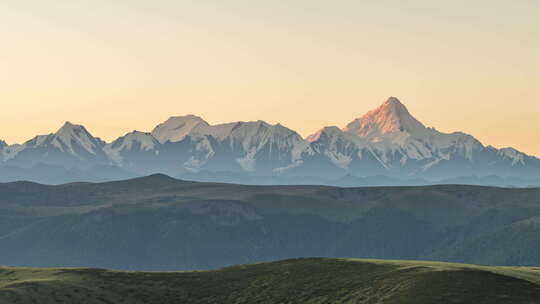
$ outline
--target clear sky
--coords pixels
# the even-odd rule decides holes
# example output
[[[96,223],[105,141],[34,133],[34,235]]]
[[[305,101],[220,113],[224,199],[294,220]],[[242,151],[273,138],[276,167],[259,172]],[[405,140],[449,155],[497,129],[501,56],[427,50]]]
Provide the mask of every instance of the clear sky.
[[[510,146],[540,157],[540,0],[476,0],[472,1],[394,0],[361,1],[357,0],[91,0],[2,0],[0,4],[0,138],[19,144],[35,135],[53,132],[67,120],[85,125],[93,135],[110,140],[135,129],[146,131],[173,115],[194,114],[201,116],[211,123],[262,119],[272,123],[280,122],[305,136],[326,125],[342,126],[380,104],[389,96],[397,96],[419,120],[442,131],[461,131],[472,134],[484,143],[499,147]]]

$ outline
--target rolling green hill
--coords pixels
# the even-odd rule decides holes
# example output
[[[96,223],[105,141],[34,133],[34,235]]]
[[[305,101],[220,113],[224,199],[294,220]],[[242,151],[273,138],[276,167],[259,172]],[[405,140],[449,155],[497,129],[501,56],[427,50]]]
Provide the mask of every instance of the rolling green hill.
[[[230,265],[270,261],[306,256],[434,260],[499,265],[540,265],[540,188],[518,189],[455,185],[403,187],[342,188],[318,186],[252,186],[182,181],[162,175],[153,175],[144,178],[104,183],[77,183],[53,186],[24,182],[0,184],[0,264],[39,267],[94,267],[131,270],[190,270],[213,269]]]
[[[47,269],[0,267],[0,303],[20,304],[33,303],[131,303],[159,304],[174,303],[390,303],[402,304],[443,303],[473,303],[477,304],[520,303],[540,303],[540,268],[493,267],[431,262],[367,260],[357,260],[308,258],[233,267],[212,271],[188,272],[132,272],[77,268],[73,269]]]

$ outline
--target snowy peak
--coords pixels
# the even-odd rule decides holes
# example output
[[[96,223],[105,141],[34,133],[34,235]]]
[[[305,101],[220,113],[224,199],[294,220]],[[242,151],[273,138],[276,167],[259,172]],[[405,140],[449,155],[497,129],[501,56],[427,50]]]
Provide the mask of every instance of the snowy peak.
[[[257,121],[240,122],[216,125],[207,127],[206,130],[198,130],[197,133],[207,132],[204,134],[214,138],[220,142],[225,143],[235,150],[240,153],[241,157],[236,160],[245,171],[255,171],[257,167],[257,160],[259,157],[272,159],[280,163],[279,167],[273,168],[278,171],[288,166],[294,166],[300,159],[302,154],[309,151],[309,144],[296,132],[278,123],[273,125],[261,120]]]
[[[177,116],[171,117],[163,123],[162,123],[155,127],[151,133],[160,143],[164,143],[168,141],[173,142],[177,142],[182,140],[196,128],[205,127],[210,125],[200,117],[193,115],[187,115],[185,116]]]
[[[249,121],[247,122],[241,121],[221,124],[211,125],[206,122],[197,124],[190,128],[182,127],[182,131],[186,131],[184,137],[188,135],[193,136],[210,136],[220,141],[228,139],[232,139],[236,141],[253,140],[254,138],[287,137],[293,137],[296,139],[302,140],[301,136],[293,130],[289,129],[278,123],[278,124],[273,125],[261,120],[256,121]]]
[[[104,147],[104,151],[113,162],[119,165],[124,165],[124,155],[131,153],[144,153],[151,152],[155,155],[159,155],[159,149],[160,143],[149,133],[137,131],[133,131],[117,139]]]
[[[472,161],[474,154],[483,148],[482,144],[470,135],[458,132],[450,134],[442,133],[432,128],[426,128],[422,123],[412,116],[403,103],[395,97],[390,97],[380,106],[348,124],[342,131],[354,138],[341,136],[343,140],[354,142],[359,146],[368,145],[376,154],[385,167],[391,167],[390,162],[396,161],[399,155],[399,166],[405,166],[409,160],[428,162],[435,165],[440,161],[458,157]],[[321,136],[315,135],[312,140]]]
[[[321,129],[315,133],[311,135],[307,136],[305,140],[309,142],[314,142],[320,140],[321,138],[328,137],[332,137],[339,136],[344,132],[336,126],[328,126]]]
[[[264,136],[270,136],[283,137],[299,135],[295,132],[285,127],[280,124],[272,125],[264,121],[258,120],[260,121],[244,122],[238,122],[235,126],[231,131],[231,135],[238,137],[250,138]]]
[[[292,176],[321,177],[348,173],[359,176],[382,174],[400,177],[420,176],[428,178],[443,178],[474,174],[486,175],[491,174],[540,177],[540,160],[510,148],[498,149],[487,147],[470,135],[461,132],[445,133],[426,127],[412,116],[404,104],[394,97],[390,97],[382,105],[349,123],[344,129],[333,126],[325,127],[304,139],[296,132],[280,124],[271,124],[261,120],[253,121],[241,121],[212,125],[196,115],[175,116],[156,126],[151,133],[133,131],[108,144],[93,136],[82,126],[67,122],[54,133],[37,136],[22,145],[8,145],[0,140],[0,165],[28,167],[43,163],[84,170],[96,165],[116,166],[135,174],[165,171],[174,175],[190,172],[247,172],[262,176],[278,174]]]
[[[347,170],[351,163],[356,159],[361,159],[363,152],[371,153],[371,149],[364,138],[351,133],[345,132],[335,126],[328,126],[330,127],[325,127],[312,135],[308,136],[306,139],[311,145],[312,150],[327,157],[333,164],[342,169]]]
[[[359,148],[363,148],[368,147],[367,141],[363,138],[354,134],[342,131],[342,130],[335,126],[329,126],[321,129],[317,132],[307,137],[306,140],[308,142],[313,146],[317,146],[319,151],[321,148],[327,149],[334,150],[338,149],[337,145],[338,146],[350,148],[352,147]]]
[[[111,149],[120,151],[125,150],[131,150],[136,146],[139,150],[146,151],[153,150],[160,143],[150,134],[152,133],[147,133],[138,131],[134,131],[129,133],[124,136],[117,139],[107,146]]]
[[[55,136],[64,139],[70,139],[73,137],[78,138],[82,136],[88,137],[92,137],[85,127],[81,125],[73,124],[68,121],[64,123],[64,125],[55,133],[54,134]]]
[[[82,158],[86,158],[86,156],[82,156],[81,153],[85,153],[93,155],[101,154],[103,146],[106,144],[99,139],[94,137],[88,132],[84,126],[73,124],[67,121],[56,133],[45,135],[39,135],[26,142],[21,150],[29,148],[54,148],[59,150],[64,153],[70,154]]]
[[[102,148],[103,144],[89,133],[84,126],[80,125],[72,124],[71,122],[67,122],[53,135],[52,139],[51,144],[55,146],[64,152],[67,152],[76,155],[75,146],[82,148],[86,151],[92,154],[96,154],[96,150]]]
[[[369,112],[360,118],[356,119],[347,125],[343,130],[360,136],[373,138],[392,133],[406,132],[412,135],[422,135],[426,133],[427,129],[424,125],[413,117],[405,106],[395,97],[390,97],[388,100],[376,109]]]
[[[234,160],[246,171],[254,171],[257,167],[257,159],[261,158],[286,162],[285,160],[295,161],[301,158],[302,153],[309,149],[309,145],[298,133],[279,124],[273,125],[261,120],[244,122],[243,121],[211,125],[197,116],[189,115],[188,116],[174,117],[159,125],[153,130],[152,134],[160,143],[181,141],[189,136],[191,143],[196,145],[192,151],[197,151],[197,156],[192,157],[186,162],[190,170],[205,164],[207,160],[217,153],[215,149],[224,149],[232,152],[240,156]]]
[[[266,122],[259,120],[260,121],[242,122],[236,123],[230,130],[230,134],[222,139],[229,139],[241,145],[245,151],[258,151],[266,145],[271,145],[281,151],[290,151],[293,155],[293,159],[298,158],[302,152],[307,149],[308,145],[299,134],[294,131],[279,124],[272,125]],[[219,125],[214,127],[219,129]]]

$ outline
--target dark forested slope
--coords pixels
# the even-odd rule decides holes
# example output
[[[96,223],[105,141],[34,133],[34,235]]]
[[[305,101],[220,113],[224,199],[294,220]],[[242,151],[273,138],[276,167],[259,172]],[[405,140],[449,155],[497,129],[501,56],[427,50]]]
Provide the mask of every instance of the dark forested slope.
[[[406,187],[341,188],[317,186],[251,186],[181,181],[162,175],[108,183],[80,183],[52,186],[23,182],[0,184],[0,264],[27,266],[75,266],[146,270],[210,269],[230,265],[308,256],[398,259],[427,259],[501,265],[540,265],[540,189],[510,189],[457,185]]]

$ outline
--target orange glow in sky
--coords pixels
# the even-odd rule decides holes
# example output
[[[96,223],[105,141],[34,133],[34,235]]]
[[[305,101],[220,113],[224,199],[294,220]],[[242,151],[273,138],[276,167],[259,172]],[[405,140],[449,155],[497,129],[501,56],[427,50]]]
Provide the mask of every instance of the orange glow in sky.
[[[354,1],[298,0],[294,1],[198,0],[129,1],[7,0],[0,3],[0,38],[0,138],[10,143],[22,143],[35,135],[55,132],[66,120],[85,125],[93,135],[109,141],[132,130],[149,131],[159,123],[174,115],[197,114],[211,123],[262,119],[274,124],[278,122],[307,136],[324,126],[335,125],[342,127],[355,118],[376,107],[390,96],[397,96],[417,119],[444,132],[461,131],[474,135],[483,143],[500,147],[511,146],[528,154],[540,155],[540,2],[531,0],[423,1]]]

